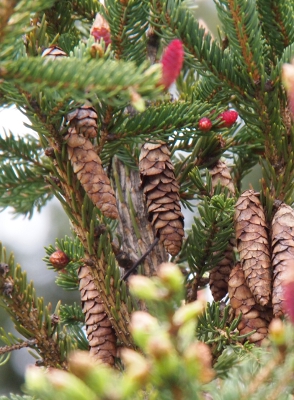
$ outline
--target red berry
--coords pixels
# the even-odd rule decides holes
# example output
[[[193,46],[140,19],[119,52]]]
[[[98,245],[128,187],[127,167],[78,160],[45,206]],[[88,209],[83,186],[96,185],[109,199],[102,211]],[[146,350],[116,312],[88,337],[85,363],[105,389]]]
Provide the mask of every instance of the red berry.
[[[176,40],[171,41],[163,54],[161,62],[162,66],[162,74],[161,83],[167,90],[171,84],[176,80],[180,73],[181,69],[183,65],[184,57],[184,52],[182,42],[178,39],[174,39]]]
[[[198,125],[199,130],[204,131],[209,131],[211,129],[212,125],[212,123],[210,119],[205,117],[204,117],[200,119]]]
[[[50,263],[52,264],[54,268],[59,270],[60,269],[64,268],[69,262],[70,261],[68,257],[64,252],[60,250],[55,250],[57,251],[53,252],[49,258]]]
[[[219,117],[220,117],[222,121],[221,125],[223,126],[230,127],[235,123],[238,117],[238,112],[234,110],[227,110],[220,114]]]

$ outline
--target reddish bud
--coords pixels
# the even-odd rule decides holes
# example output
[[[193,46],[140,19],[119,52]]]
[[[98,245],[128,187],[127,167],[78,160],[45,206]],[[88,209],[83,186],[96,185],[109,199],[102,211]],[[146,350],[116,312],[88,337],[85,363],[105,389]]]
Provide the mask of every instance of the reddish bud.
[[[199,130],[204,131],[210,131],[211,127],[212,127],[212,123],[210,119],[205,117],[199,120],[198,126]]]
[[[294,119],[294,65],[292,64],[284,64],[282,68],[282,80],[286,90],[288,99],[288,106],[290,111],[292,115],[292,119]]]
[[[91,29],[91,35],[94,37],[97,42],[103,39],[105,43],[105,47],[106,49],[111,42],[110,28],[108,23],[102,15],[98,13],[96,16],[95,20]]]
[[[283,297],[283,307],[284,311],[288,314],[290,320],[294,325],[294,277],[293,260],[290,266],[293,268],[289,269],[285,275],[283,283],[282,283],[284,299]]]
[[[222,126],[231,127],[236,121],[238,117],[238,112],[234,110],[228,110],[226,111],[225,111],[219,115],[222,121],[221,124]]]
[[[69,262],[70,261],[68,257],[64,252],[60,250],[55,250],[57,251],[53,252],[49,258],[50,263],[52,264],[55,269],[59,270],[64,268]]]
[[[167,90],[171,84],[176,80],[180,73],[181,69],[183,65],[184,57],[184,52],[182,42],[178,39],[174,39],[176,40],[171,41],[163,54],[161,62],[162,66],[162,74],[161,83]]]

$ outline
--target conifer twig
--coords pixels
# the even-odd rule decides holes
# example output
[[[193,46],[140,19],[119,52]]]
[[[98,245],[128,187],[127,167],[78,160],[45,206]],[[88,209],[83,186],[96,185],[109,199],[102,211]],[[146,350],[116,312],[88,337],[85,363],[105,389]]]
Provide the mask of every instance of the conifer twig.
[[[9,346],[4,346],[0,347],[0,355],[3,354],[14,351],[15,350],[19,350],[26,347],[31,347],[37,344],[37,343],[36,339],[31,339],[33,340],[23,341],[22,342]]]

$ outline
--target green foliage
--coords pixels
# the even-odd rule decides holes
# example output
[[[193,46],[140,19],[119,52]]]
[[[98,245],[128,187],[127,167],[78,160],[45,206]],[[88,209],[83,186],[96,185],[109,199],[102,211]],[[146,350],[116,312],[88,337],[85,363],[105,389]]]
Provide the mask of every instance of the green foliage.
[[[29,370],[26,377],[26,391],[31,394],[49,400],[58,397],[64,399],[78,399],[113,398],[120,400],[147,398],[162,400],[176,399],[179,394],[182,399],[202,399],[205,393],[217,399],[228,400],[238,398],[252,400],[275,394],[274,398],[288,399],[293,387],[292,377],[294,334],[293,326],[280,322],[279,328],[271,333],[271,347],[255,349],[249,346],[228,346],[217,360],[214,371],[211,365],[212,360],[205,344],[196,340],[193,333],[196,325],[198,330],[202,330],[203,320],[203,307],[199,301],[173,309],[171,305],[179,302],[179,296],[177,289],[181,287],[182,279],[180,271],[172,264],[166,264],[158,270],[158,277],[152,278],[133,276],[130,282],[131,291],[150,304],[156,312],[156,318],[141,310],[133,314],[131,328],[132,333],[137,344],[141,349],[143,354],[127,349],[122,350],[121,355],[125,365],[124,373],[95,364],[86,353],[78,352],[70,358],[70,373],[53,369],[46,373],[36,368]],[[222,317],[218,317],[218,330],[224,329],[226,308]],[[218,312],[215,305],[204,311],[206,317]],[[164,301],[168,305],[164,308],[158,309],[158,305]],[[234,321],[227,331],[228,335],[232,334]],[[218,379],[213,379],[216,372]]]
[[[194,217],[194,223],[187,239],[188,243],[186,248],[187,260],[191,271],[196,273],[201,277],[208,271],[215,267],[224,257],[223,253],[226,248],[231,237],[232,237],[233,227],[234,199],[228,198],[223,194],[219,194],[210,198],[205,197],[202,203],[198,207],[199,217]]]
[[[294,131],[287,96],[281,82],[282,65],[294,56],[293,2],[232,0],[214,1],[221,27],[219,39],[213,37],[188,7],[189,2],[178,0],[105,0],[105,7],[97,0],[23,1],[5,2],[0,11],[0,106],[14,104],[27,116],[36,135],[18,136],[11,131],[0,138],[0,211],[12,206],[15,214],[32,217],[34,210],[40,210],[53,195],[58,198],[70,220],[74,231],[73,238],[66,237],[46,247],[45,264],[56,271],[56,284],[66,291],[78,291],[80,266],[89,266],[89,275],[105,309],[105,316],[110,320],[120,345],[141,349],[141,353],[124,349],[117,364],[123,372],[97,367],[85,355],[69,360],[71,372],[51,370],[46,376],[39,370],[28,373],[27,390],[43,399],[94,399],[98,398],[133,399],[203,399],[208,392],[215,399],[288,399],[292,391],[293,327],[283,323],[279,329],[288,333],[280,345],[273,334],[260,350],[248,343],[251,334],[240,336],[237,328],[241,317],[235,318],[228,304],[212,303],[203,310],[200,302],[182,305],[185,295],[183,285],[195,286],[195,293],[207,283],[209,274],[224,258],[224,253],[234,234],[233,218],[235,201],[226,187],[212,185],[211,170],[221,158],[228,164],[237,196],[244,184],[244,179],[256,164],[261,166],[260,197],[270,224],[275,201],[294,203]],[[185,274],[185,279],[173,264],[165,264],[152,279],[138,276],[124,282],[118,260],[131,243],[120,243],[125,207],[132,207],[132,226],[126,227],[129,237],[135,232],[140,243],[140,229],[149,229],[148,215],[142,227],[133,203],[122,201],[118,175],[113,166],[114,155],[124,163],[126,181],[132,169],[137,171],[140,146],[147,141],[166,141],[170,149],[182,205],[194,215],[180,254],[174,258]],[[36,296],[33,284],[26,281],[26,273],[1,249],[1,261],[9,265],[0,276],[0,303],[10,315],[22,339],[1,330],[0,338],[3,343],[0,363],[6,362],[11,351],[23,346],[32,349],[47,367],[67,369],[68,354],[72,349],[87,350],[89,346],[85,331],[85,317],[80,304],[51,306]],[[122,221],[111,221],[92,203],[70,162],[65,137],[68,130],[67,114],[85,103],[91,104],[98,113],[97,136],[90,141],[108,176],[116,181],[118,206]],[[185,53],[184,67],[170,95],[161,87],[162,67],[159,61],[162,49],[175,37],[182,41]],[[104,41],[96,43],[90,32],[97,11],[101,13],[109,24],[111,43],[106,50]],[[68,265],[58,268],[50,263],[50,256],[59,248],[69,259]],[[239,114],[238,122],[229,127],[222,122],[221,112],[234,108]],[[42,56],[43,50],[57,44],[67,54],[54,60]],[[209,118],[213,127],[207,131],[199,126],[200,118]],[[152,253],[150,259],[155,270],[159,256]],[[135,312],[131,321],[130,313],[146,306],[149,312]],[[149,56],[152,45],[155,57]],[[137,262],[130,256],[128,264]]]
[[[82,311],[81,306],[75,303],[72,305],[60,305],[60,320],[61,324],[65,325],[67,330],[67,334],[74,338],[75,338],[79,350],[88,350],[88,342],[83,329],[84,323],[84,315]]]
[[[9,206],[14,208],[14,213],[27,215],[31,217],[35,209],[40,210],[52,196],[49,187],[44,178],[50,171],[50,166],[43,159],[43,151],[37,139],[31,135],[27,135],[24,137],[17,137],[10,132],[5,136],[0,138],[0,161],[1,165],[0,184],[0,210],[2,211]]]
[[[43,258],[49,269],[56,269],[52,265],[49,259],[52,254],[58,249],[64,252],[68,257],[70,261],[64,268],[59,271],[56,280],[56,284],[65,290],[69,291],[78,290],[78,278],[77,273],[79,268],[83,263],[82,259],[84,256],[84,249],[81,243],[78,238],[71,238],[65,235],[65,238],[60,240],[58,238],[56,241],[55,246],[51,245],[45,248],[47,256]]]
[[[105,16],[110,26],[111,30],[112,48],[118,59],[134,61],[139,65],[146,59],[146,38],[145,34],[148,26],[148,8],[139,0],[123,2],[110,0],[105,1]]]
[[[143,97],[154,97],[159,94],[160,90],[155,88],[159,78],[159,73],[158,69],[146,70],[146,65],[144,64],[137,69],[132,62],[120,62],[93,60],[79,60],[79,62],[71,58],[62,57],[64,58],[56,63],[39,58],[33,59],[27,58],[7,63],[3,63],[0,75],[8,81],[12,81],[27,91],[32,91],[36,95],[36,83],[38,83],[37,92],[45,90],[48,95],[54,95],[57,90],[61,100],[65,100],[74,99],[81,102],[98,97],[110,104],[118,106],[122,106],[131,100],[131,91],[133,86],[136,85],[136,91]],[[71,76],[70,82],[67,78]]]
[[[212,353],[217,360],[219,369],[224,373],[222,366],[222,360],[219,360],[219,357],[227,347],[229,348],[239,355],[243,352],[244,353],[253,347],[253,345],[247,344],[243,347],[242,341],[250,336],[250,333],[246,335],[239,335],[237,328],[241,318],[241,315],[230,322],[230,305],[221,305],[217,302],[210,304],[208,304],[203,314],[199,316],[196,330],[198,339],[210,345],[212,349]],[[230,363],[228,367],[232,367]]]
[[[0,285],[1,289],[0,300],[0,306],[4,308],[10,315],[15,328],[27,341],[27,346],[33,349],[36,357],[42,358],[45,365],[58,366],[65,362],[68,353],[74,349],[75,345],[73,339],[67,336],[58,322],[58,305],[52,314],[52,306],[50,303],[45,307],[43,297],[37,297],[33,282],[27,283],[26,272],[23,272],[19,264],[15,265],[13,253],[7,258],[5,247],[4,249],[0,244],[0,261],[2,268],[0,276]],[[21,345],[23,341],[10,334],[6,334],[1,335],[1,339],[9,346]]]

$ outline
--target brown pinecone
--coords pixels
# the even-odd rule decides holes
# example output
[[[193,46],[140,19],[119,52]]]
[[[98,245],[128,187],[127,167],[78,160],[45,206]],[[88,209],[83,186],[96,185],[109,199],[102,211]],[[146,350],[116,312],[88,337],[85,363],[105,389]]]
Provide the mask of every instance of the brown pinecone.
[[[101,212],[107,217],[114,219],[118,219],[118,213],[115,195],[107,175],[103,168],[99,157],[94,150],[93,144],[88,139],[81,135],[77,135],[75,128],[69,128],[67,137],[68,157],[71,162],[73,169],[87,194],[92,201]]]
[[[87,265],[82,265],[79,270],[78,274],[79,282],[79,289],[81,293],[81,298],[83,310],[85,317],[86,331],[90,348],[90,353],[95,359],[100,361],[105,364],[114,365],[117,350],[116,345],[117,340],[116,337],[115,332],[109,319],[105,311],[103,303],[93,281],[90,269]]]
[[[273,288],[272,295],[273,313],[275,317],[280,317],[284,315],[283,304],[284,299],[283,288],[283,281],[287,281],[287,276],[289,272],[293,268],[294,252],[294,210],[289,206],[283,203],[282,203],[273,218],[272,223],[272,256],[273,278]]]
[[[239,198],[236,204],[235,215],[235,230],[236,234],[237,248],[240,254],[240,262],[244,272],[247,283],[257,303],[264,306],[269,303],[271,295],[271,273],[270,252],[268,238],[268,230],[265,219],[264,211],[257,195],[253,190],[247,190]]]
[[[228,244],[227,248],[224,252],[224,256],[220,263],[210,271],[209,278],[209,283],[211,292],[213,297],[215,301],[221,300],[228,292],[228,281],[231,270],[234,264],[234,253],[233,249],[235,244],[233,238]],[[209,172],[211,176],[212,180],[212,191],[211,195],[213,195],[215,189],[219,183],[222,188],[228,188],[232,196],[235,196],[235,189],[229,169],[224,161],[219,160],[215,166]]]
[[[76,130],[76,132],[79,136],[80,134],[88,138],[96,138],[97,134],[97,121],[98,117],[95,109],[91,106],[85,104],[66,115],[67,119],[70,123],[70,127],[74,127]]]
[[[228,283],[228,289],[231,307],[232,307],[237,318],[242,312],[242,316],[237,328],[241,336],[255,330],[257,331],[247,338],[251,343],[260,344],[263,339],[267,336],[269,323],[272,318],[272,309],[257,304],[246,282],[243,270],[241,266],[238,262],[231,272]]]
[[[228,281],[230,273],[233,267],[234,263],[233,241],[229,242],[227,248],[224,252],[224,258],[220,261],[218,265],[211,270],[209,276],[209,283],[211,292],[213,297],[215,301],[220,301],[228,292]]]
[[[220,160],[218,160],[217,164],[210,170],[209,171],[212,181],[212,191],[211,195],[213,195],[214,189],[220,184],[221,187],[226,188],[230,191],[232,196],[235,196],[235,189],[229,168],[228,168],[226,163]]]
[[[59,60],[63,57],[67,57],[67,53],[65,52],[59,47],[55,45],[51,45],[43,51],[42,56],[43,57],[47,57],[45,58],[55,60]]]
[[[174,173],[174,168],[170,159],[170,152],[166,144],[162,141],[158,141],[153,143],[145,143],[142,147],[139,160],[139,167],[141,176],[143,191],[146,197],[147,207],[151,222],[155,229],[155,234],[164,245],[167,252],[173,256],[179,253],[182,245],[182,241],[184,234],[184,218],[181,212],[179,192],[179,186],[176,181]]]

